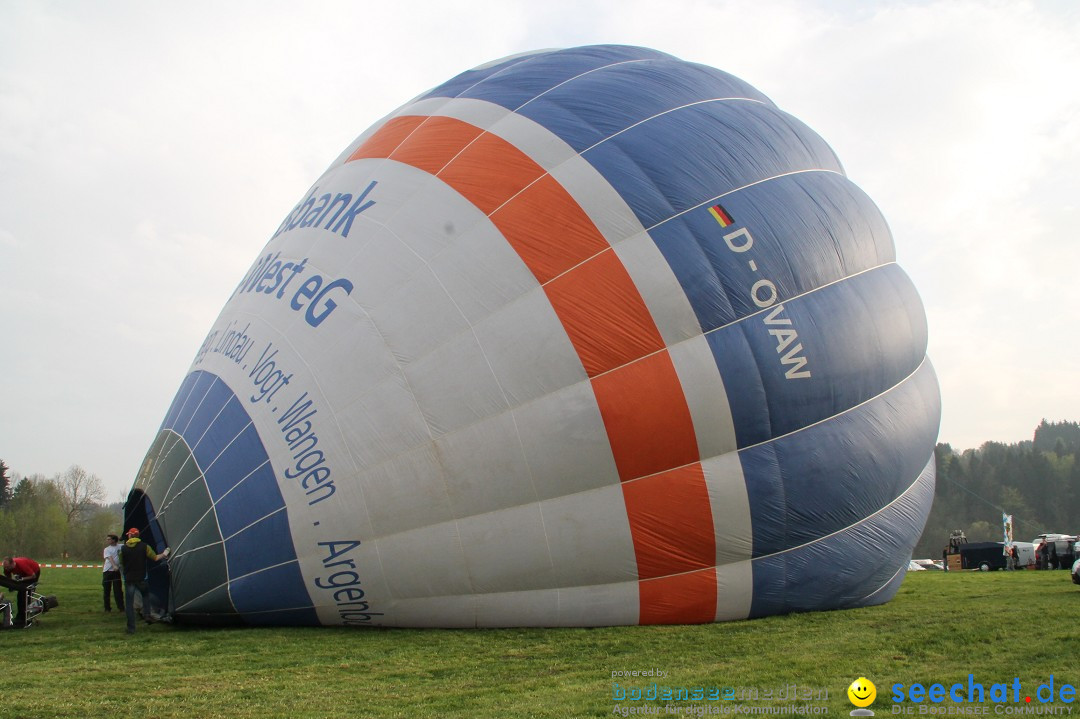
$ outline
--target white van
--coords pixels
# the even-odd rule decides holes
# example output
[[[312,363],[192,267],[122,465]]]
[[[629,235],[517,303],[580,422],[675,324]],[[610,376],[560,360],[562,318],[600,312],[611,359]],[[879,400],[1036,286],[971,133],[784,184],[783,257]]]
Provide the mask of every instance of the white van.
[[[1039,535],[1033,541],[1037,553],[1040,544],[1045,543],[1049,545],[1051,554],[1049,558],[1051,564],[1050,568],[1068,568],[1076,558],[1074,549],[1079,538],[1075,535],[1048,533]]]
[[[1034,567],[1036,559],[1035,552],[1036,545],[1029,542],[1014,541],[1013,544],[1017,551],[1017,569],[1022,569],[1030,566]]]
[[[1073,546],[1078,540],[1077,535],[1072,535],[1053,533],[1039,534],[1031,543],[1037,547],[1041,542],[1052,542],[1060,555],[1068,554]]]

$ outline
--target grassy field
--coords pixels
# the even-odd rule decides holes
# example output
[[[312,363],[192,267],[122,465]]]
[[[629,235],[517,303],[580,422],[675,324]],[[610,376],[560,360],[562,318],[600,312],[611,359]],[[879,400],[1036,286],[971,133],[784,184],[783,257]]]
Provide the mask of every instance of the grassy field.
[[[1,632],[0,717],[216,718],[321,717],[602,717],[648,706],[667,716],[716,716],[737,706],[771,708],[808,705],[845,717],[853,708],[845,692],[852,680],[864,675],[877,685],[876,716],[893,715],[892,685],[963,683],[965,699],[970,675],[988,691],[996,683],[1021,684],[1020,704],[987,705],[989,716],[1051,706],[1080,709],[1076,703],[1039,704],[1035,691],[1053,675],[1055,693],[1065,684],[1080,686],[1080,588],[1071,583],[1067,572],[917,573],[908,576],[895,600],[885,606],[702,626],[492,630],[206,629],[140,624],[136,635],[125,635],[123,614],[101,612],[100,569],[46,569],[41,590],[59,597],[60,605],[31,630]],[[647,689],[654,680],[660,687],[704,688],[706,698],[696,701],[615,701],[613,691]],[[662,678],[612,676],[612,672],[651,669],[667,672]],[[816,692],[816,700],[777,701],[795,683],[798,693]],[[735,701],[708,700],[708,692],[737,693]],[[932,705],[904,702],[916,714]],[[933,708],[962,707],[947,700]]]

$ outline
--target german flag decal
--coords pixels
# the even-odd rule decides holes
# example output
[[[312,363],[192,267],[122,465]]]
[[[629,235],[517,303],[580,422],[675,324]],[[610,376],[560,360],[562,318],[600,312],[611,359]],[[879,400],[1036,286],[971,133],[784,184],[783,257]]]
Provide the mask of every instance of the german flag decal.
[[[709,211],[719,224],[722,227],[726,227],[733,224],[733,219],[719,203],[709,208]]]

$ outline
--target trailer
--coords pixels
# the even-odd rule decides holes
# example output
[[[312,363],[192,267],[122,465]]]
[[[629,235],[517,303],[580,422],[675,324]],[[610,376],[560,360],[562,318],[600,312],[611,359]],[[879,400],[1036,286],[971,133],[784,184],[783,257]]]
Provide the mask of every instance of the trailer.
[[[970,570],[990,571],[996,569],[1006,569],[1007,561],[1004,551],[1004,542],[989,542],[955,543],[951,542],[947,554],[947,564],[949,571]]]

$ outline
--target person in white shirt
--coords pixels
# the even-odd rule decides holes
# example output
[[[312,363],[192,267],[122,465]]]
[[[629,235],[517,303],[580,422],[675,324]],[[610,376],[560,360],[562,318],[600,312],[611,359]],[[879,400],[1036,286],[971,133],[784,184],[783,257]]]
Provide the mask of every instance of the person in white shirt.
[[[111,612],[110,591],[119,611],[125,611],[121,571],[119,560],[120,549],[118,536],[112,533],[106,537],[107,543],[104,549],[103,581],[104,605],[104,612]]]

